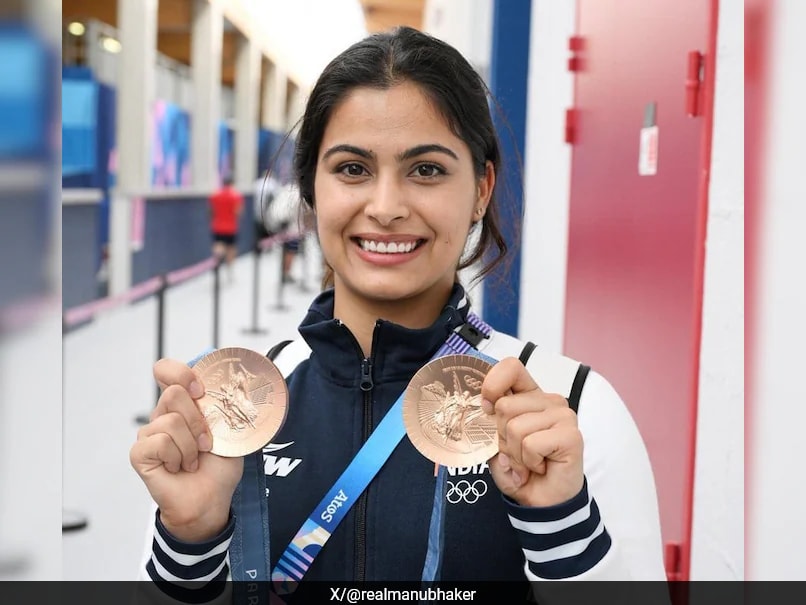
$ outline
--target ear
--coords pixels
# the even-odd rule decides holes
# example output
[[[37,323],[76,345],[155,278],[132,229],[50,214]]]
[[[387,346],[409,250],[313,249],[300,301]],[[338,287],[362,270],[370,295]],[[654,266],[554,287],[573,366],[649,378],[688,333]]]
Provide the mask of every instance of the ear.
[[[485,165],[485,173],[478,182],[476,204],[474,207],[473,222],[481,221],[485,214],[488,206],[495,186],[496,178],[495,169],[493,163],[488,160]]]

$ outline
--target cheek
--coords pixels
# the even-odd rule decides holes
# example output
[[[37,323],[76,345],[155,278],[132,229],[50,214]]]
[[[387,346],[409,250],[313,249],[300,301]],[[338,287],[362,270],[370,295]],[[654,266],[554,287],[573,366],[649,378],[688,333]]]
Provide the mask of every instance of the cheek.
[[[468,216],[463,215],[454,217],[454,220],[449,223],[446,222],[443,226],[444,240],[445,244],[452,246],[464,246],[471,230],[472,222]]]
[[[343,227],[350,221],[352,216],[358,211],[359,205],[355,194],[325,178],[317,182],[314,189],[316,202],[318,221],[326,226],[325,231],[331,231],[335,228]]]
[[[337,257],[343,254],[345,247],[345,243],[344,236],[348,221],[346,212],[340,212],[338,208],[331,204],[319,210],[317,224],[318,237],[322,253],[330,262],[336,262]]]
[[[318,218],[318,227],[320,238],[325,238],[325,239],[333,237],[334,232],[338,232],[341,226],[338,213],[328,212],[321,212],[320,210]]]

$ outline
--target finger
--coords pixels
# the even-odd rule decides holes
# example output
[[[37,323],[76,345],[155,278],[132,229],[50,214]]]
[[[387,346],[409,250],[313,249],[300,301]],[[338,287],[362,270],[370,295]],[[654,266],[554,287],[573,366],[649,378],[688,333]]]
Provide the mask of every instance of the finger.
[[[559,462],[571,462],[575,451],[581,456],[582,446],[582,435],[576,427],[564,425],[549,430],[532,433],[524,438],[522,448],[522,463],[529,468],[536,468],[548,460]]]
[[[494,404],[502,397],[510,392],[516,393],[540,389],[525,367],[519,360],[513,357],[509,357],[502,360],[493,366],[487,374],[483,382],[481,393],[483,399]]]
[[[552,409],[570,409],[566,398],[558,394],[539,391],[532,391],[506,395],[500,398],[494,403],[493,412],[496,416],[507,420],[521,414],[536,411],[542,411]]]
[[[196,471],[199,451],[197,438],[192,433],[183,416],[175,411],[160,416],[153,421],[141,428],[138,432],[138,440],[147,439],[153,435],[166,434],[171,438],[180,454],[181,467],[188,472]]]
[[[155,363],[153,369],[153,374],[157,383],[163,390],[172,385],[178,385],[184,387],[194,400],[204,396],[204,386],[202,381],[198,375],[186,364],[174,359],[163,358]]]
[[[181,386],[175,384],[167,387],[159,399],[156,407],[151,414],[151,418],[155,419],[164,414],[175,412],[181,415],[189,428],[198,446],[201,451],[209,451],[212,446],[212,438],[206,421],[199,408],[186,389]]]
[[[551,430],[559,426],[566,426],[576,427],[576,419],[573,411],[566,407],[565,409],[555,408],[544,411],[523,413],[513,417],[499,425],[499,449],[503,442],[505,451],[518,463],[525,463],[523,452],[524,443],[527,437],[534,433]]]
[[[500,450],[498,454],[493,459],[490,464],[497,465],[503,472],[507,474],[516,486],[520,487],[526,480],[529,474],[529,470],[523,465],[515,461],[504,451]]]
[[[178,447],[169,434],[165,433],[157,433],[138,440],[130,450],[130,462],[137,472],[143,475],[160,467],[164,467],[168,472],[177,473],[181,469],[182,455]]]
[[[533,391],[502,397],[495,404],[495,419],[500,442],[505,442],[511,438],[506,425],[513,419],[521,415],[536,412],[546,412],[550,410],[564,410],[571,411],[565,398],[559,395]]]

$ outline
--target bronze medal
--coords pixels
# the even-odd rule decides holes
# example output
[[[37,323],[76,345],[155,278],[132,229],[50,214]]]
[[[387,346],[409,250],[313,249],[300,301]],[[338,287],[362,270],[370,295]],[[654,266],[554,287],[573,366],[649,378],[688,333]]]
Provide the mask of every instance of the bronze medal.
[[[481,407],[481,385],[492,364],[471,355],[448,355],[431,361],[418,371],[410,382],[405,393],[403,405],[403,418],[405,429],[412,443],[426,458],[440,465],[454,467],[469,467],[486,462],[498,452],[498,439],[495,418],[484,413]]]
[[[197,402],[207,422],[213,437],[212,453],[226,457],[241,457],[256,451],[271,441],[283,425],[287,411],[288,394],[285,380],[274,364],[266,357],[256,352],[242,348],[224,348],[209,353],[193,366],[201,378],[206,390],[204,396]]]

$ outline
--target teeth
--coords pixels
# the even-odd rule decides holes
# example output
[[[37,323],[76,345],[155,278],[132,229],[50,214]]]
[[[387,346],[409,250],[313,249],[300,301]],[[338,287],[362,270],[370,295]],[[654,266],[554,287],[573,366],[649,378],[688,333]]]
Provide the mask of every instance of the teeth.
[[[378,242],[370,240],[360,240],[360,244],[363,249],[368,251],[388,254],[403,253],[411,252],[416,246],[416,242]]]

